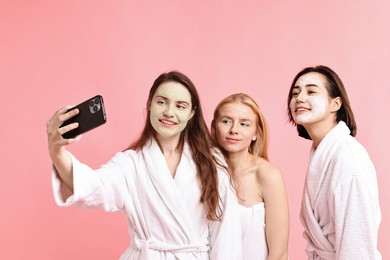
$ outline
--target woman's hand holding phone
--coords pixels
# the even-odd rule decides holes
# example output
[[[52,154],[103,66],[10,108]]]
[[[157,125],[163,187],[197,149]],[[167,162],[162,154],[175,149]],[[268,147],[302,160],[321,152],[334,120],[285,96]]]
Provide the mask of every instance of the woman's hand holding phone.
[[[81,139],[82,134],[95,128],[105,123],[106,121],[106,116],[102,96],[98,95],[85,101],[76,106],[65,106],[56,111],[46,124],[46,129],[47,133],[49,154],[59,176],[68,188],[73,189],[73,176],[72,161],[70,156],[66,151],[65,146],[77,142]]]

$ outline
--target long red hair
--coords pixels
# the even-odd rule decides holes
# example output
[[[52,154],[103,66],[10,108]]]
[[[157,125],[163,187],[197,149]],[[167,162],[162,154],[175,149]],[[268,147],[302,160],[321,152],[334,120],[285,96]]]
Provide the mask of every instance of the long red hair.
[[[261,157],[268,160],[268,150],[269,134],[267,125],[266,120],[259,108],[256,102],[248,95],[244,93],[237,93],[229,96],[220,101],[216,107],[214,111],[213,119],[211,125],[211,129],[212,135],[216,145],[225,153],[223,148],[217,144],[215,136],[216,134],[216,121],[219,116],[220,110],[224,105],[232,103],[241,103],[249,107],[253,112],[256,116],[257,120],[256,130],[257,139],[250,144],[249,149],[250,153],[257,157]]]
[[[212,140],[215,146],[219,148],[223,154],[226,160],[228,165],[228,169],[231,179],[231,183],[238,195],[240,192],[240,184],[236,172],[232,169],[230,160],[229,159],[228,153],[217,141],[216,121],[217,121],[220,115],[220,111],[223,106],[227,104],[236,103],[240,103],[245,105],[249,107],[253,112],[256,116],[257,120],[256,125],[256,140],[252,141],[248,148],[249,153],[253,154],[255,157],[259,157],[268,160],[268,153],[269,133],[266,120],[255,100],[248,95],[244,93],[236,93],[228,96],[219,102],[214,111],[213,118],[211,124],[211,128]]]

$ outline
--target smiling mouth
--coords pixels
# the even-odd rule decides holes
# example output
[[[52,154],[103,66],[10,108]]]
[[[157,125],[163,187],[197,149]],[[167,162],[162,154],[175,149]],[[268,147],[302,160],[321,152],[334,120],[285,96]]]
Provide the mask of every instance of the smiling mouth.
[[[310,111],[310,109],[306,108],[299,107],[301,108],[297,108],[296,107],[295,112],[301,112]]]
[[[168,126],[172,126],[176,125],[176,123],[172,121],[161,119],[162,120],[158,120],[163,124]]]

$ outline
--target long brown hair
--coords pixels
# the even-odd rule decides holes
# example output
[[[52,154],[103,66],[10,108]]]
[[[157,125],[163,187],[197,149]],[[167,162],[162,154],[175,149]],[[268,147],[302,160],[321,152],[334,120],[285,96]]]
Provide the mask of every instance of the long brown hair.
[[[333,98],[340,97],[342,104],[339,110],[337,111],[336,122],[344,121],[350,130],[350,135],[355,137],[357,130],[357,126],[347,93],[343,83],[340,78],[333,70],[328,67],[321,65],[318,66],[305,68],[298,73],[295,77],[290,87],[287,102],[287,111],[290,122],[297,127],[298,135],[306,139],[312,140],[305,128],[301,125],[297,125],[294,120],[291,111],[289,107],[295,85],[297,80],[303,75],[312,72],[316,72],[322,74],[326,80],[325,84],[324,84],[330,97]]]
[[[140,135],[126,150],[141,150],[151,138],[156,136],[156,132],[150,123],[150,104],[159,86],[164,83],[169,82],[176,82],[182,84],[189,92],[191,96],[192,107],[194,114],[181,134],[181,143],[187,142],[190,148],[197,170],[197,175],[201,184],[201,196],[200,201],[205,204],[208,220],[222,220],[222,212],[219,203],[220,199],[218,189],[218,177],[216,163],[217,163],[211,151],[211,135],[205,122],[199,96],[194,84],[187,76],[180,72],[176,71],[170,72],[161,74],[154,82],[149,92],[148,100],[146,104],[147,108],[147,115],[144,128]]]

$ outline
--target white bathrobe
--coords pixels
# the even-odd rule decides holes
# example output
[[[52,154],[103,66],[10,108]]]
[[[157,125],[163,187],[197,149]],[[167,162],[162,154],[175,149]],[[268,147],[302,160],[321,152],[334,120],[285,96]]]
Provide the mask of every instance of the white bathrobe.
[[[196,173],[196,168],[189,147],[185,144],[183,153],[174,178],[172,178],[164,157],[156,141],[152,139],[141,151],[127,151],[118,153],[108,162],[95,171],[80,162],[72,155],[74,180],[74,193],[70,192],[61,181],[53,169],[53,188],[56,204],[63,206],[74,206],[84,208],[101,208],[107,211],[115,211],[122,210],[127,216],[131,242],[129,248],[122,254],[121,259],[233,259],[241,259],[241,244],[238,206],[236,198],[230,186],[227,173],[219,171],[219,189],[221,200],[221,206],[224,210],[223,222],[207,220],[205,208],[200,201],[201,190]]]
[[[381,217],[378,195],[378,188],[375,169],[365,149],[354,137],[350,136],[350,130],[342,120],[323,139],[316,150],[312,149],[303,196],[301,212],[301,221],[305,229],[304,236],[308,241],[306,252],[310,259],[367,260],[381,259],[381,255],[377,249],[377,238]]]

